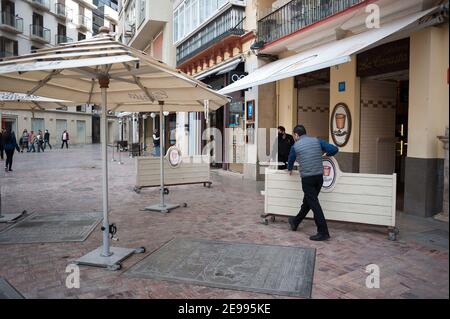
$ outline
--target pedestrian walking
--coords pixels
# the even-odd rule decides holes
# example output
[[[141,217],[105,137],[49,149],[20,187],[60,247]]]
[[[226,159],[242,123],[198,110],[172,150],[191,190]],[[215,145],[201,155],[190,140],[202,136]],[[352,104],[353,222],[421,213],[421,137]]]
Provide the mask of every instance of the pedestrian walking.
[[[313,210],[315,223],[317,227],[317,234],[310,237],[310,240],[317,241],[329,240],[330,236],[326,220],[319,201],[318,197],[323,185],[323,159],[322,157],[325,152],[327,156],[334,156],[339,152],[337,147],[315,137],[308,136],[304,125],[299,125],[294,128],[294,139],[297,141],[291,149],[288,160],[288,166],[289,174],[292,175],[292,171],[296,160],[300,163],[299,167],[301,178],[302,187],[304,195],[303,202],[299,214],[295,217],[289,218],[289,223],[292,231],[296,231],[303,220],[311,210]]]
[[[37,135],[36,138],[36,144],[38,151],[38,153],[42,151],[42,152],[46,151],[44,149],[44,139],[43,134],[41,130],[39,130]]]
[[[156,128],[153,133],[153,147],[152,156],[157,157],[161,156],[160,155],[160,135],[158,130]]]
[[[2,135],[2,141],[6,155],[5,170],[6,171],[12,171],[13,157],[15,150],[20,151],[20,148],[16,140],[15,133],[13,132],[8,128]]]
[[[50,134],[48,130],[48,129],[45,130],[44,139],[44,149],[45,149],[47,145],[48,145],[51,150],[52,148],[52,147],[50,143]]]
[[[4,133],[6,132],[2,129],[0,129],[0,160],[3,161],[4,159],[4,152],[3,137],[2,139]]]
[[[22,154],[23,153],[25,148],[28,152],[28,132],[26,128],[23,132],[19,142],[20,146],[20,150]]]
[[[63,130],[65,131],[62,134],[62,138],[61,136],[62,142],[61,149],[63,149],[64,145],[66,145],[66,149],[68,149],[69,133],[68,134],[67,130]]]
[[[36,152],[35,147],[35,141],[36,137],[34,131],[30,131],[29,135],[28,136],[28,151],[26,152]]]

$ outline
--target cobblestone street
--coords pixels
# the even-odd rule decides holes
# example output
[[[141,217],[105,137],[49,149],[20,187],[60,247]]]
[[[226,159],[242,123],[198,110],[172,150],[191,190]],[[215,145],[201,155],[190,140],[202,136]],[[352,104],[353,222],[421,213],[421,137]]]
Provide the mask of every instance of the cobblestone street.
[[[317,248],[312,298],[449,298],[448,224],[432,220],[399,214],[400,237],[397,242],[387,241],[387,228],[330,222],[331,242],[313,243],[308,239],[316,230],[313,221],[307,220],[296,233],[290,231],[286,219],[280,218],[268,226],[262,225],[260,216],[263,211],[264,199],[260,192],[264,184],[245,180],[233,174],[214,171],[212,189],[205,188],[201,185],[171,187],[167,202],[188,204],[188,208],[180,208],[167,215],[140,211],[144,207],[159,202],[159,194],[156,188],[142,190],[139,195],[134,192],[134,161],[123,153],[124,166],[110,161],[110,188],[111,222],[117,223],[119,241],[112,245],[133,248],[143,246],[148,250],[144,255],[134,255],[124,262],[122,271],[114,272],[81,266],[81,289],[67,289],[65,285],[67,264],[101,245],[100,225],[83,243],[64,243],[0,245],[0,276],[6,279],[27,298],[282,298],[278,296],[213,288],[148,279],[127,278],[123,273],[163,244],[176,237]],[[101,211],[101,154],[98,144],[84,147],[73,147],[68,150],[55,149],[44,153],[15,154],[14,172],[0,172],[3,214],[27,210],[28,214],[35,212],[70,211]],[[378,264],[381,274],[381,289],[366,289],[366,265]],[[1,231],[10,225],[0,224]]]

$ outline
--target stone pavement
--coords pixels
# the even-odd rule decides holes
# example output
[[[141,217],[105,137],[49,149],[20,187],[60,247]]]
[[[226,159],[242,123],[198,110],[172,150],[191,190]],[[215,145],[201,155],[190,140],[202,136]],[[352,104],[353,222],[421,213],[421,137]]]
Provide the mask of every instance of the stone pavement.
[[[260,298],[282,298],[276,296],[174,283],[149,279],[136,279],[124,276],[123,272],[174,237],[186,237],[237,242],[309,247],[317,248],[317,255],[312,298],[449,298],[448,224],[429,219],[423,219],[402,214],[399,215],[400,238],[397,242],[387,241],[387,228],[330,222],[331,242],[313,243],[307,238],[316,231],[313,221],[307,220],[296,233],[290,231],[286,219],[280,218],[268,226],[262,225],[259,217],[263,210],[262,184],[244,180],[232,174],[213,172],[213,187],[209,190],[200,185],[172,187],[167,201],[175,203],[187,202],[189,206],[165,215],[139,211],[144,207],[159,201],[158,189],[145,189],[139,194],[134,193],[134,161],[123,155],[124,165],[110,162],[110,187],[111,221],[117,224],[120,241],[113,245],[132,248],[146,246],[146,255],[134,255],[123,263],[123,269],[117,273],[95,268],[81,267],[81,289],[67,289],[65,285],[67,264],[101,245],[101,233],[99,226],[84,243],[0,245],[0,276],[6,279],[27,298]],[[98,144],[65,150],[55,149],[46,153],[16,154],[13,173],[0,172],[3,213],[26,210],[30,213],[61,210],[82,211],[101,210],[101,156]],[[366,289],[366,265],[375,264],[380,267],[381,289]],[[0,230],[8,226],[0,223]]]

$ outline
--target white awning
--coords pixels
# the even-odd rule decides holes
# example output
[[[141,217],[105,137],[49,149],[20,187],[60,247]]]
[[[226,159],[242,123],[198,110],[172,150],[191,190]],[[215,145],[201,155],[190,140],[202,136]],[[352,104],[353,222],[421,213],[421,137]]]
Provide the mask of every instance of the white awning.
[[[220,74],[224,74],[233,70],[243,61],[243,60],[242,56],[238,58],[234,59],[223,64],[213,69],[200,74],[199,74],[193,77],[197,79],[197,80],[201,80],[209,76],[217,74],[220,75]]]
[[[292,56],[268,64],[261,67],[240,80],[218,91],[220,94],[228,94],[237,91],[307,73],[345,63],[351,61],[351,56],[390,36],[395,33],[409,26],[428,14],[438,9],[434,8],[388,23],[384,24],[380,29],[375,29],[353,36],[316,47]]]

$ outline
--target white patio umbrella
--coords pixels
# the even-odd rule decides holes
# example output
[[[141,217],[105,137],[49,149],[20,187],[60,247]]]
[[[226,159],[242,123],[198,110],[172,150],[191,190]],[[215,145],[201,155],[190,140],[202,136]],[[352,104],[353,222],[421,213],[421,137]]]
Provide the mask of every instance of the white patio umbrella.
[[[228,102],[227,98],[210,89],[200,82],[152,58],[141,52],[114,40],[114,36],[109,34],[109,29],[102,27],[99,35],[91,39],[66,44],[52,48],[39,50],[35,53],[18,57],[8,58],[0,63],[0,90],[34,94],[81,103],[102,105],[101,131],[103,170],[103,246],[77,260],[79,264],[107,267],[111,269],[119,269],[120,262],[138,250],[110,246],[109,239],[108,202],[107,142],[107,111],[149,112],[160,111],[161,129],[164,129],[163,111],[179,112],[217,109]],[[178,206],[164,203],[163,181],[164,135],[162,133],[161,172],[161,203],[148,208],[157,211],[167,211]],[[108,99],[113,103],[108,103]]]

